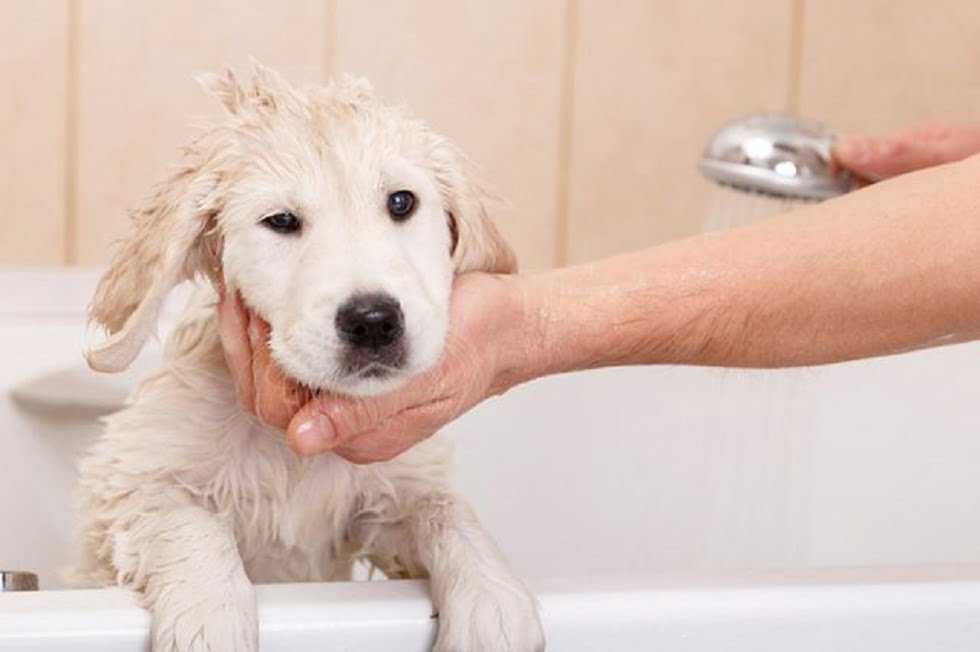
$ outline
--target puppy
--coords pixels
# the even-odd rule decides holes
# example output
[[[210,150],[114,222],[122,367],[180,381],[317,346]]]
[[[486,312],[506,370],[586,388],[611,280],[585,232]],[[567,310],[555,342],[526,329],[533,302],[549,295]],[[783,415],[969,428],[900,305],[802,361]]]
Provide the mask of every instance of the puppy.
[[[311,389],[365,396],[391,390],[437,362],[444,341],[453,274],[469,270],[514,271],[515,259],[486,215],[484,197],[457,148],[399,110],[380,103],[363,80],[343,79],[326,87],[294,88],[270,70],[258,66],[245,84],[230,72],[204,81],[226,112],[183,151],[180,167],[133,216],[132,229],[97,288],[90,314],[110,335],[87,359],[97,371],[118,371],[129,365],[150,335],[167,294],[178,283],[199,276],[207,287],[219,278],[271,326],[271,356],[292,378]],[[330,453],[311,459],[297,457],[285,446],[283,433],[263,425],[240,407],[217,335],[213,290],[186,313],[166,344],[164,367],[142,380],[124,409],[108,418],[104,434],[80,465],[82,556],[74,577],[83,585],[130,587],[151,612],[154,650],[257,650],[258,634],[253,583],[349,579],[353,562],[364,559],[391,578],[428,578],[439,619],[435,650],[536,651],[545,646],[535,602],[469,508],[446,482],[451,447],[437,435],[389,462],[358,466]]]

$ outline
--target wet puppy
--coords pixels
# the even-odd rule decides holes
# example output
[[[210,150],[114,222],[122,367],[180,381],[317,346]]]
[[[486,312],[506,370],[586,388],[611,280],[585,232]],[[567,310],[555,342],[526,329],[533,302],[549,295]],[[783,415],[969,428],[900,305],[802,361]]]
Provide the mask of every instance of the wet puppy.
[[[112,372],[127,367],[152,332],[166,294],[178,283],[198,276],[208,286],[219,278],[270,324],[272,358],[295,380],[310,388],[363,396],[391,390],[437,361],[444,341],[453,274],[469,270],[513,271],[515,260],[486,215],[481,192],[457,149],[400,110],[379,103],[363,80],[344,79],[326,87],[296,88],[260,66],[245,84],[229,73],[205,81],[226,112],[184,150],[180,167],[133,216],[132,228],[98,287],[90,312],[110,337],[88,355],[92,367]],[[105,434],[81,464],[82,558],[75,577],[86,585],[121,585],[134,590],[152,613],[155,650],[257,650],[255,583],[348,579],[353,561],[365,559],[390,577],[428,577],[439,618],[436,650],[538,650],[544,643],[534,601],[464,501],[446,483],[450,446],[437,435],[389,462],[358,466],[332,454],[304,460],[287,449],[282,433],[264,426],[240,407],[219,343],[212,292],[189,311],[168,339],[164,367],[142,380],[126,408],[108,419]]]

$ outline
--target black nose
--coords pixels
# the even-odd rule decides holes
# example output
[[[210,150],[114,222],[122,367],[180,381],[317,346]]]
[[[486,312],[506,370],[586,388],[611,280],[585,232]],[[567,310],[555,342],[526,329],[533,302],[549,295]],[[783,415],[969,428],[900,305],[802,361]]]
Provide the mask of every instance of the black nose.
[[[341,339],[353,346],[364,349],[377,350],[397,342],[402,336],[404,329],[402,310],[397,300],[387,294],[368,294],[354,296],[341,306],[337,313],[336,326]]]

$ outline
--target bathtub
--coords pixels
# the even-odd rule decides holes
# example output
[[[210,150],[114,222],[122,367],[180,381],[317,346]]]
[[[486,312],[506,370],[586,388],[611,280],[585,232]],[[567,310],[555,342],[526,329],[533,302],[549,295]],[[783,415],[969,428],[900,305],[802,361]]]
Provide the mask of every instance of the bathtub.
[[[980,650],[980,345],[969,344],[889,358],[814,369],[759,372],[669,367],[613,369],[542,379],[486,403],[449,427],[458,442],[457,484],[539,597],[550,650],[836,650]],[[130,374],[100,377],[83,369],[84,309],[98,273],[94,269],[0,268],[0,567],[38,572],[42,590],[32,593],[0,593],[0,650],[146,650],[149,617],[123,590],[64,591],[57,570],[71,559],[73,529],[70,500],[76,456],[98,432],[97,416],[116,405],[136,376],[159,357],[159,346],[151,346]],[[436,629],[424,582],[384,581],[258,586],[263,650],[426,650]]]

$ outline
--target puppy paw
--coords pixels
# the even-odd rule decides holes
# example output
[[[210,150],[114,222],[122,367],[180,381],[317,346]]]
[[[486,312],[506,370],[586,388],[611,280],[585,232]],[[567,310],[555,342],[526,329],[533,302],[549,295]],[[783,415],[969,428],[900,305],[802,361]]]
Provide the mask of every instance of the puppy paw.
[[[227,586],[222,590],[211,587],[185,586],[164,589],[152,609],[152,652],[258,652],[258,631],[257,610],[254,589],[247,580],[235,586]]]
[[[454,595],[447,596],[439,610],[439,625],[434,652],[539,652],[545,649],[544,633],[539,619],[536,599],[515,579],[513,583],[486,585],[476,590],[457,590]]]

